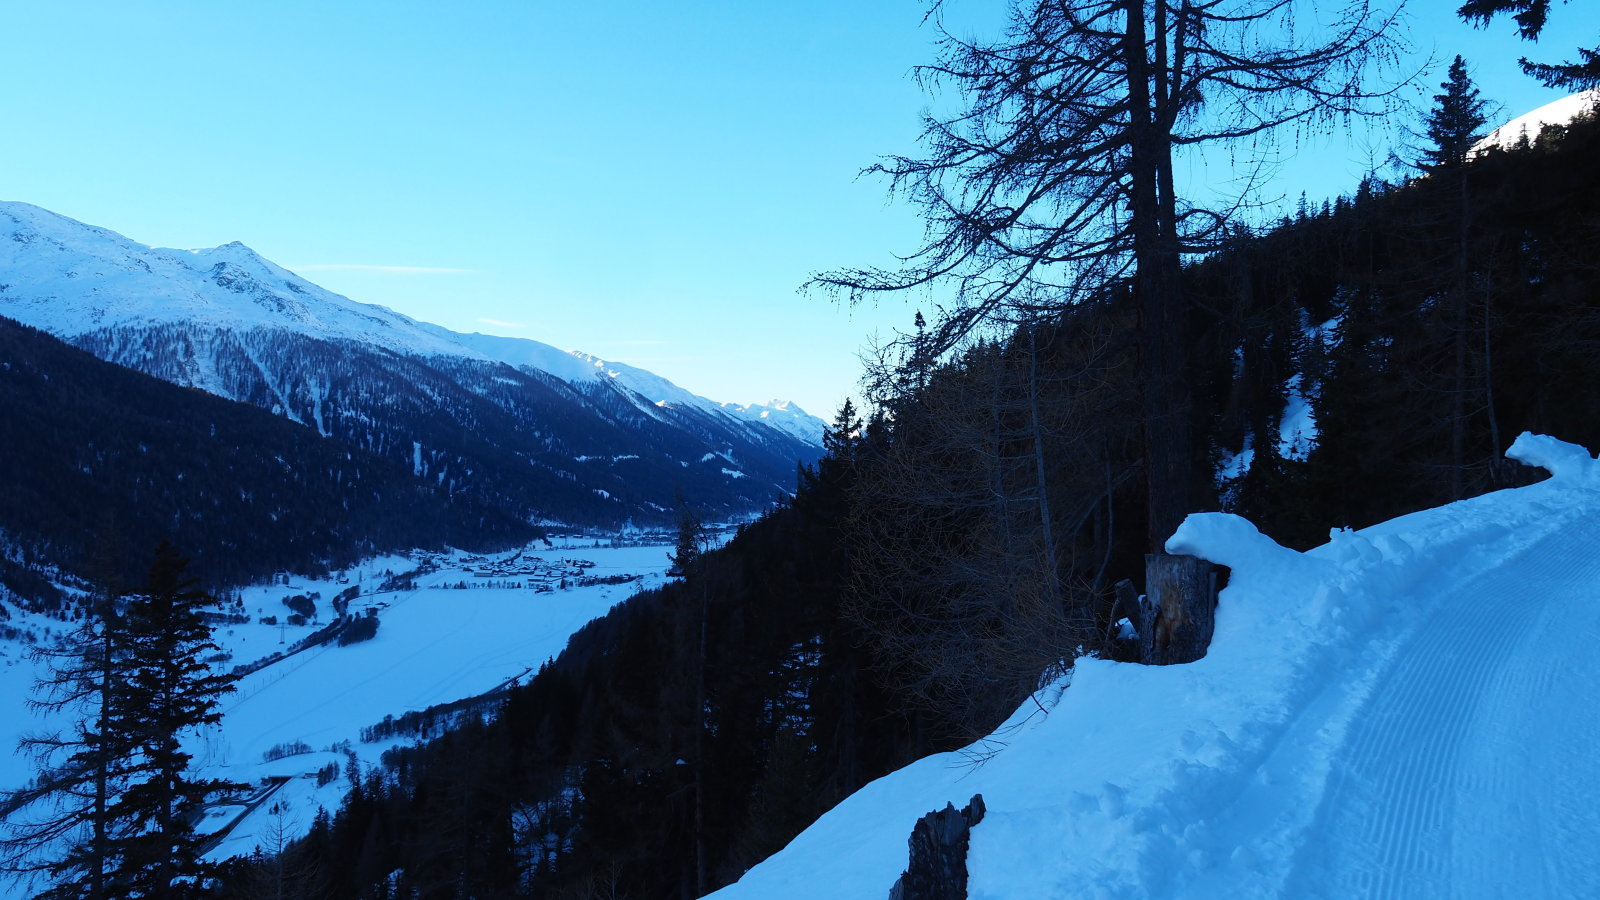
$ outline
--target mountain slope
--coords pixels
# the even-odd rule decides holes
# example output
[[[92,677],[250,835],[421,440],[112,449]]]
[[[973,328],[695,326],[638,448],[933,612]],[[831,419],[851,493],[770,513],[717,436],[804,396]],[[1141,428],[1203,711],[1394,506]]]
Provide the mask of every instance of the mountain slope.
[[[1539,138],[1542,130],[1548,125],[1565,126],[1578,117],[1593,113],[1600,100],[1600,90],[1589,90],[1572,94],[1520,115],[1497,127],[1471,148],[1474,154],[1482,154],[1493,148],[1504,150],[1512,149],[1525,137],[1529,142]]]
[[[165,536],[197,558],[196,571],[213,583],[234,583],[280,570],[339,565],[371,552],[425,546],[493,546],[528,540],[533,531],[524,522],[466,499],[451,500],[444,491],[416,479],[408,467],[321,438],[309,429],[256,409],[103,362],[46,334],[0,317],[0,421],[7,423],[0,459],[7,486],[0,493],[0,529],[15,561],[58,566],[81,575],[96,574],[91,559],[106,556],[113,573],[133,580],[156,541]],[[18,572],[6,570],[0,579],[9,583]]]
[[[699,398],[646,372],[568,353],[532,341],[459,334],[321,289],[236,243],[201,251],[158,250],[29,205],[0,203],[0,312],[69,340],[107,360],[272,411],[325,435],[407,465],[453,495],[468,495],[525,520],[608,526],[669,519],[680,494],[713,516],[731,516],[762,508],[793,488],[795,461],[816,458],[822,423],[798,412],[772,421]]]
[[[1393,519],[1359,532],[1336,531],[1328,544],[1303,554],[1283,549],[1235,515],[1192,515],[1167,546],[1230,567],[1211,652],[1198,663],[1159,668],[1081,659],[1047,716],[1031,701],[990,738],[964,751],[924,759],[859,791],[717,898],[806,898],[823,882],[840,898],[881,898],[906,864],[906,838],[920,815],[983,794],[989,814],[972,830],[970,895],[975,898],[1273,896],[1593,896],[1600,888],[1592,851],[1600,826],[1592,811],[1600,770],[1590,749],[1600,730],[1590,711],[1600,696],[1600,662],[1590,650],[1600,627],[1595,585],[1600,572],[1600,465],[1575,446],[1525,434],[1507,455],[1553,471],[1551,480]]]

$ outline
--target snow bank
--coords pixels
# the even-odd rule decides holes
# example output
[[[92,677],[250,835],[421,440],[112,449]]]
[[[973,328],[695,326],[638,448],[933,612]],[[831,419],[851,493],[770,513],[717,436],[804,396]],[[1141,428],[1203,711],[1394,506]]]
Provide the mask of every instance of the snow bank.
[[[1496,731],[1510,713],[1484,721],[1485,710],[1528,710],[1539,705],[1515,694],[1489,703],[1471,685],[1508,685],[1553,652],[1597,676],[1571,680],[1566,690],[1595,693],[1600,671],[1585,643],[1561,655],[1574,612],[1539,616],[1540,605],[1579,596],[1597,634],[1600,612],[1592,586],[1600,575],[1600,501],[1588,452],[1550,438],[1524,435],[1509,456],[1551,470],[1551,480],[1406,516],[1362,531],[1334,530],[1327,544],[1304,554],[1285,549],[1237,515],[1191,515],[1167,543],[1168,551],[1195,554],[1230,568],[1210,653],[1197,663],[1159,668],[1084,658],[1041,698],[1049,714],[1030,701],[989,738],[963,751],[930,757],[866,786],[734,885],[713,894],[718,900],[812,898],[821,884],[838,900],[881,899],[907,862],[906,840],[918,816],[981,792],[989,813],[972,833],[970,896],[975,900],[1066,897],[1329,896],[1574,889],[1550,874],[1582,869],[1600,827],[1580,812],[1559,848],[1534,826],[1526,836],[1486,827],[1463,837],[1451,822],[1496,818],[1473,807],[1499,779],[1528,805],[1549,794],[1538,755],[1558,743],[1583,762],[1569,779],[1593,798],[1599,766],[1585,749],[1600,727],[1574,735],[1524,726],[1524,772],[1491,777],[1474,768],[1497,754],[1476,754],[1470,737]],[[1550,572],[1550,584],[1524,595],[1516,586]],[[1529,868],[1485,870],[1486,860],[1518,860]],[[1513,622],[1538,637],[1505,642]],[[1600,887],[1600,873],[1592,873],[1576,894]],[[1529,680],[1547,699],[1553,687]]]
[[[1506,452],[1507,458],[1529,465],[1546,469],[1557,479],[1593,481],[1596,473],[1595,459],[1585,448],[1549,437],[1523,432]]]

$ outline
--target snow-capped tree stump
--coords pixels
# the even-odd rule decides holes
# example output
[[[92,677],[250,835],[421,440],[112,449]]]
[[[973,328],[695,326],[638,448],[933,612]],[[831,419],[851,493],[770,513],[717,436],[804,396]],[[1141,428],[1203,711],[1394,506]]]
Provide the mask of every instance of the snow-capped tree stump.
[[[909,840],[910,856],[908,868],[896,882],[889,893],[890,900],[966,900],[968,873],[966,863],[971,827],[981,822],[985,812],[984,802],[981,794],[974,795],[967,807],[958,811],[949,802],[943,810],[930,812],[917,821]]]
[[[1146,558],[1147,598],[1139,625],[1142,661],[1147,664],[1162,665],[1192,662],[1205,656],[1213,634],[1217,577],[1214,565],[1196,557],[1183,555],[1148,554]]]

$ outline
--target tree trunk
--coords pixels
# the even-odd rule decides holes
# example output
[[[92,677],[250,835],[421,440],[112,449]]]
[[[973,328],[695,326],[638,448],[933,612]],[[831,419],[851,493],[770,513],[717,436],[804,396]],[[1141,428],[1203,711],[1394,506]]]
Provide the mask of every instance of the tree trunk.
[[[1038,360],[1037,323],[1029,323],[1028,383],[1027,387],[1030,422],[1030,432],[1033,448],[1035,489],[1045,555],[1046,575],[1050,591],[1060,605],[1063,616],[1067,616],[1066,597],[1059,584],[1059,566],[1048,491],[1048,483],[1045,459],[1044,432],[1040,408],[1040,389],[1038,373]]]
[[[1142,647],[1147,648],[1144,663],[1163,665],[1192,662],[1205,656],[1213,634],[1216,585],[1216,570],[1211,564],[1195,557],[1148,554],[1146,558],[1148,603],[1155,614],[1153,626],[1141,631]]]
[[[1161,75],[1159,87],[1166,90],[1165,48],[1166,8],[1157,4],[1157,59],[1153,64],[1146,53],[1149,37],[1144,0],[1126,0],[1127,25],[1124,40],[1130,113],[1130,217],[1135,265],[1135,292],[1141,319],[1140,359],[1143,371],[1149,547],[1157,551],[1191,510],[1186,392],[1183,377],[1186,355],[1183,308],[1177,292],[1176,209],[1171,169],[1170,107],[1172,98],[1152,96],[1152,76]]]

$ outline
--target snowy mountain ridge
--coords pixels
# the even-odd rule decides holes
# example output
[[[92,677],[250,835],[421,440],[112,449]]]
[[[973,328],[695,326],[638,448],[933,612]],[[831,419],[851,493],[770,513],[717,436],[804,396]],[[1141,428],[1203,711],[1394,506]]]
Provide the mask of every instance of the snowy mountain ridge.
[[[1579,116],[1593,113],[1600,102],[1600,89],[1592,89],[1569,95],[1518,116],[1497,127],[1472,147],[1473,154],[1482,154],[1493,148],[1508,150],[1512,148],[1522,139],[1535,140],[1546,125],[1566,125]]]
[[[178,250],[148,247],[109,230],[85,224],[27,203],[0,201],[0,311],[24,323],[64,337],[106,328],[168,324],[235,329],[266,328],[288,329],[326,340],[348,340],[416,354],[467,352],[410,319],[380,306],[359,304],[317,286],[263,258],[238,241],[205,250]]]
[[[787,417],[703,399],[649,372],[521,339],[461,334],[326,291],[237,243],[196,251],[156,249],[24,203],[0,203],[0,314],[46,332],[106,361],[274,413],[328,438],[402,465],[436,491],[489,506],[524,522],[610,529],[665,523],[681,502],[692,502],[706,518],[730,520],[758,513],[794,490],[796,465],[819,457],[823,424],[793,407]]]
[[[653,404],[690,407],[707,413],[774,428],[813,445],[819,445],[823,423],[789,404],[738,406],[701,398],[652,373],[526,339],[458,333],[411,318],[380,305],[361,303],[327,290],[266,259],[238,241],[200,251],[155,248],[24,202],[0,202],[0,313],[70,340],[97,331],[169,325],[222,331],[281,330],[324,341],[347,341],[405,355],[454,357],[503,363],[548,374],[584,390],[588,382],[612,380]]]
[[[1506,455],[1552,472],[1550,480],[1407,515],[1357,532],[1335,529],[1328,544],[1304,553],[1284,549],[1239,516],[1193,514],[1167,543],[1169,552],[1194,554],[1230,568],[1230,581],[1218,600],[1216,634],[1207,657],[1187,665],[1151,667],[1085,658],[987,738],[966,749],[921,760],[859,790],[716,898],[810,898],[820,882],[841,900],[882,898],[907,864],[907,836],[921,815],[982,793],[988,813],[971,831],[969,896],[977,900],[1095,897],[1595,896],[1600,893],[1600,867],[1592,851],[1600,826],[1593,812],[1600,664],[1591,647],[1600,627],[1600,465],[1582,447],[1525,433]]]

